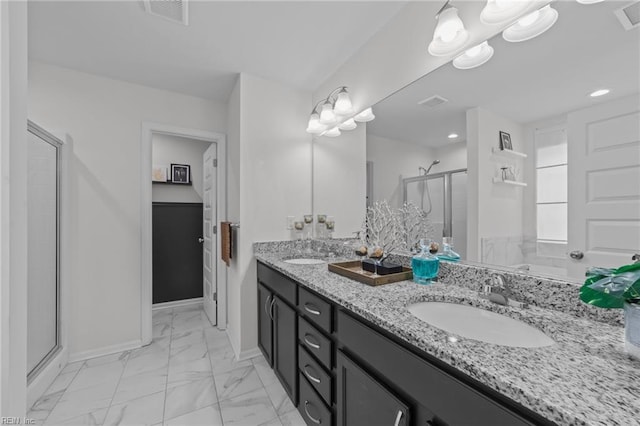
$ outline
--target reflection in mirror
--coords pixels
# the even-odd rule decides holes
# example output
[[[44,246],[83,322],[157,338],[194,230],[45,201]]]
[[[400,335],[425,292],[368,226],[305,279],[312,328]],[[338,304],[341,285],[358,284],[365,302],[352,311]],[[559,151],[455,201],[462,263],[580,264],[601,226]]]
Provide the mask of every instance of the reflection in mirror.
[[[625,29],[614,12],[629,2],[609,1],[591,5],[568,2],[553,3],[560,16],[555,26],[539,37],[522,43],[508,43],[500,34],[490,41],[495,50],[493,58],[481,67],[469,70],[457,70],[449,63],[373,106],[377,119],[367,125],[367,202],[386,200],[396,207],[409,200],[422,208],[436,227],[436,237],[453,236],[455,248],[465,260],[519,269],[531,273],[581,280],[588,266],[612,267],[630,263],[632,254],[640,251],[640,108],[639,104],[640,68],[640,28]],[[610,91],[598,98],[589,94],[601,88]]]

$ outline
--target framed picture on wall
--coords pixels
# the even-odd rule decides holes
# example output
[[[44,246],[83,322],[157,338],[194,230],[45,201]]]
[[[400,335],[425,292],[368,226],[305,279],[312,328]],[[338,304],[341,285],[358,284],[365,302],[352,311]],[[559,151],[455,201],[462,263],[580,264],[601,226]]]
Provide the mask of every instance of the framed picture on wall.
[[[152,182],[160,182],[164,183],[168,181],[168,166],[161,165],[154,165],[152,168]]]
[[[175,184],[191,184],[190,165],[178,164],[171,164],[171,182]]]
[[[510,134],[502,131],[499,132],[500,140],[500,149],[503,150],[511,150],[513,149],[511,141]]]

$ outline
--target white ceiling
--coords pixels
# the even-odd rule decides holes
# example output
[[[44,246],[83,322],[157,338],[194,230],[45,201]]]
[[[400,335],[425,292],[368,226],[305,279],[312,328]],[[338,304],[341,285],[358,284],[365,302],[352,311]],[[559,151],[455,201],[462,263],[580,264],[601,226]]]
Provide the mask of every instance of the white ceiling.
[[[630,4],[628,0],[620,1],[610,0],[594,5],[581,5],[574,1],[553,2],[553,7],[559,11],[559,21],[546,33],[530,41],[518,43],[507,43],[499,34],[490,41],[495,50],[494,56],[487,64],[472,70],[457,70],[449,63],[373,106],[376,120],[367,124],[367,131],[380,136],[435,147],[447,145],[447,134],[454,132],[461,136],[455,141],[465,141],[466,125],[465,110],[479,106],[521,123],[528,123],[555,116],[593,104],[640,91],[640,27],[626,32],[611,11]],[[450,102],[432,109],[419,106],[418,102],[436,94],[446,97]],[[595,99],[587,95],[598,88],[610,88],[611,94]]]
[[[69,1],[29,1],[29,59],[140,84],[220,101],[228,100],[238,72],[245,72],[295,87],[312,91],[331,75],[372,36],[379,30],[405,5],[406,1],[373,2],[263,1],[203,2],[189,1],[189,27],[146,14],[141,1]]]

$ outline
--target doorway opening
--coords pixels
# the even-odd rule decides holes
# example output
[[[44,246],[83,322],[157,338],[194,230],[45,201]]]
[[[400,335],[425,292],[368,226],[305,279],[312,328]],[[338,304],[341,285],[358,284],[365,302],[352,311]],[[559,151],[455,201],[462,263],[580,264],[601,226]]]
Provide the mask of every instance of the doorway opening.
[[[225,329],[227,322],[226,295],[226,266],[217,254],[217,249],[220,245],[217,224],[226,219],[226,138],[224,134],[177,127],[153,123],[143,123],[141,146],[141,295],[141,333],[143,346],[152,342],[152,320],[154,268],[153,258],[154,242],[154,216],[158,221],[162,216],[156,216],[154,204],[154,191],[156,200],[160,200],[158,193],[170,194],[173,190],[177,206],[186,205],[193,211],[194,200],[202,213],[200,226],[201,232],[186,239],[190,245],[195,245],[202,254],[202,298],[204,309],[212,323],[220,329]],[[194,161],[190,164],[164,160],[161,164],[154,164],[153,153],[153,141],[170,138],[193,141],[209,147],[203,152],[198,164]],[[165,184],[155,185],[152,180],[162,180],[165,175]],[[164,209],[166,211],[175,210],[175,205]],[[192,191],[184,190],[185,186],[191,186]],[[184,166],[195,166],[192,173],[191,167]]]

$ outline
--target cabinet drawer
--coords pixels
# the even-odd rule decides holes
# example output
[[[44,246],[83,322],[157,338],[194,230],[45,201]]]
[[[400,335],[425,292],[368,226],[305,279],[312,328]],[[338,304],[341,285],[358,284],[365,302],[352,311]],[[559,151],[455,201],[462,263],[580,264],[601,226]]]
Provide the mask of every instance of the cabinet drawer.
[[[258,261],[257,268],[257,273],[258,281],[268,287],[281,297],[284,300],[295,306],[297,301],[296,298],[297,284],[290,279],[263,264]]]
[[[311,356],[308,354],[307,350],[300,346],[298,353],[298,367],[303,376],[304,375],[311,385],[320,395],[327,404],[327,405],[331,405],[331,396],[332,382],[331,375],[327,373],[323,367]]]
[[[299,288],[298,301],[298,306],[301,313],[316,325],[328,333],[332,333],[332,308],[331,304],[312,293],[302,288]]]
[[[338,315],[337,324],[338,339],[351,353],[358,354],[364,363],[378,375],[402,390],[405,394],[410,395],[422,406],[435,413],[435,421],[451,424],[487,424],[515,426],[550,423],[523,407],[519,407],[516,413],[499,401],[487,396],[384,336],[358,320],[340,311]],[[510,406],[517,406],[516,402],[509,402]],[[531,419],[525,419],[520,413]],[[459,407],[466,407],[462,411]]]
[[[329,408],[326,407],[321,398],[313,389],[302,373],[300,373],[299,384],[300,382],[300,401],[298,409],[303,418],[308,425],[332,425],[333,423],[332,414]]]
[[[328,369],[331,369],[332,342],[311,324],[301,317],[298,317],[298,338],[300,345],[306,348],[309,352],[315,356],[318,361]]]

